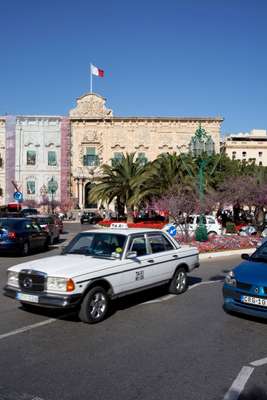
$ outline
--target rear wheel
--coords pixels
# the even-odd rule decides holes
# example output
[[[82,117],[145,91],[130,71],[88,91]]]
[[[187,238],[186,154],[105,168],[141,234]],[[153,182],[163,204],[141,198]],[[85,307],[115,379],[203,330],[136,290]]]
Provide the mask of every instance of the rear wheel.
[[[181,267],[177,269],[173,277],[169,287],[169,292],[177,295],[182,293],[186,291],[188,286],[188,282],[186,269],[183,267]]]
[[[109,307],[109,297],[106,292],[102,287],[94,287],[87,293],[83,300],[79,313],[79,317],[83,322],[91,324],[97,323],[103,320],[107,314]]]

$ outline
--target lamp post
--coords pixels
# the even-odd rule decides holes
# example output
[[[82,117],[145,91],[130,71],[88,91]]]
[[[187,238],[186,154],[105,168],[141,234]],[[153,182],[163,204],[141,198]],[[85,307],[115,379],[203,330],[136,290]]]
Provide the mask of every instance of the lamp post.
[[[52,194],[51,195],[51,207],[52,215],[54,212],[54,195],[56,192],[58,188],[58,185],[53,176],[48,182],[48,193]]]
[[[211,136],[206,133],[205,129],[201,127],[201,123],[195,133],[194,137],[190,140],[189,149],[190,153],[195,157],[198,164],[198,184],[199,196],[201,211],[200,216],[199,225],[196,231],[196,241],[207,241],[208,237],[206,226],[204,223],[204,213],[203,215],[204,207],[204,184],[205,170],[207,163],[207,158],[202,157],[205,155],[210,157],[215,151],[215,146]]]

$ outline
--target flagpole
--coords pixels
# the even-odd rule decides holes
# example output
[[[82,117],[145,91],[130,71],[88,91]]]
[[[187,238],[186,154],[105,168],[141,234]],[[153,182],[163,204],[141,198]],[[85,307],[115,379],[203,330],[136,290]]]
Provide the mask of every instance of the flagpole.
[[[90,62],[90,93],[92,93],[92,65]]]

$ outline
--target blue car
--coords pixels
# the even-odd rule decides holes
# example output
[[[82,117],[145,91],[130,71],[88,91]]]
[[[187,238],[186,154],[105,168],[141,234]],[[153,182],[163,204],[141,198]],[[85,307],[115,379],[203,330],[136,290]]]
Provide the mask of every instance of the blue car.
[[[8,252],[15,252],[21,254],[19,255],[27,256],[31,250],[41,249],[45,250],[48,249],[49,239],[47,232],[42,229],[38,224],[34,223],[31,219],[23,218],[0,218],[0,254]]]
[[[223,287],[224,305],[224,310],[231,312],[235,312],[263,318],[267,318],[267,242],[266,242],[261,246],[250,256],[247,254],[242,254],[241,256],[244,261],[227,274]]]

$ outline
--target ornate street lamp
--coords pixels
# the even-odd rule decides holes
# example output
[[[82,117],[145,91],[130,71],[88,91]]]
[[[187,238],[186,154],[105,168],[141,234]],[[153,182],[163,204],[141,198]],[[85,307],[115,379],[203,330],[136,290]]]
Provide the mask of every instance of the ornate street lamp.
[[[197,159],[198,167],[198,183],[199,195],[201,210],[199,225],[196,231],[196,241],[207,241],[208,237],[206,226],[204,223],[204,217],[203,213],[204,205],[204,181],[205,169],[208,161],[207,158],[204,158],[205,155],[209,157],[215,152],[215,146],[211,136],[206,133],[205,129],[201,127],[201,123],[195,133],[194,137],[190,140],[189,149],[190,153]]]
[[[58,188],[58,184],[54,178],[53,176],[48,182],[48,193],[52,194],[51,195],[51,203],[52,215],[54,212],[54,195],[56,192]]]

